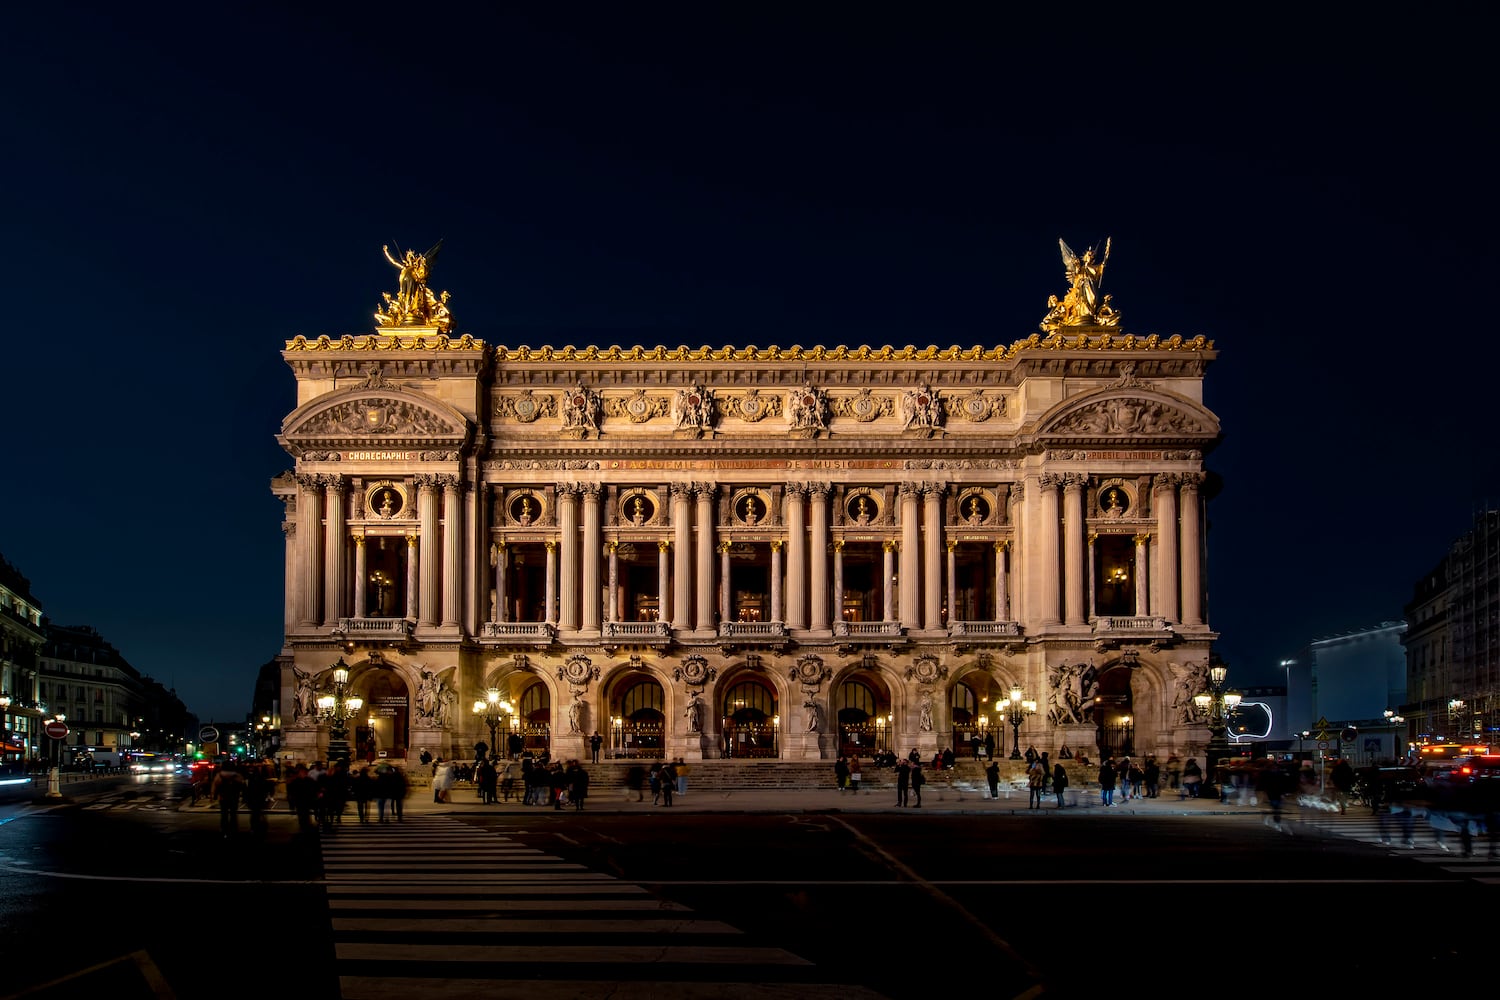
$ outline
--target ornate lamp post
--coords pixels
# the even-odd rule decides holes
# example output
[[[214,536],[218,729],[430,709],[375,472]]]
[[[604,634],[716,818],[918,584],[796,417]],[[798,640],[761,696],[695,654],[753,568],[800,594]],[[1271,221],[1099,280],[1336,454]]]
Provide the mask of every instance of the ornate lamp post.
[[[490,735],[489,751],[493,755],[498,756],[497,737],[497,729],[502,721],[512,713],[513,709],[510,703],[502,699],[501,691],[493,686],[486,690],[483,698],[475,700],[472,707],[473,714],[488,727]]]
[[[1217,769],[1219,759],[1228,753],[1227,730],[1236,713],[1242,697],[1237,691],[1224,689],[1228,669],[1223,663],[1214,663],[1208,670],[1210,691],[1195,696],[1193,700],[1199,711],[1206,716],[1210,732],[1210,741],[1208,751],[1209,760],[1205,776],[1208,783],[1217,783]]]
[[[1391,709],[1385,709],[1383,715],[1393,730],[1393,763],[1400,763],[1407,755],[1403,747],[1404,737],[1405,718]]]
[[[350,758],[350,750],[347,740],[347,722],[363,708],[363,698],[348,693],[349,671],[341,657],[333,667],[333,691],[318,697],[319,717],[328,722],[330,735],[329,748],[329,762],[341,761],[348,765]]]
[[[1022,753],[1019,749],[1019,727],[1026,718],[1037,711],[1037,704],[1035,700],[1025,699],[1021,687],[1011,688],[1008,698],[999,702],[997,708],[1003,719],[1011,725],[1013,730],[1012,750],[1008,759],[1017,760],[1022,758]]]

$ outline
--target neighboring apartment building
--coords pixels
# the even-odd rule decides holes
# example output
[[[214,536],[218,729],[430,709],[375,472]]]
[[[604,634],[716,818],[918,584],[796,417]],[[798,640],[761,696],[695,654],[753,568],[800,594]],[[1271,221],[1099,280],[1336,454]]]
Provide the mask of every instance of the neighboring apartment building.
[[[43,613],[31,591],[29,580],[0,555],[0,763],[12,764],[37,754],[39,745],[44,738],[41,734],[44,713],[38,692],[38,658],[45,638],[42,626]]]
[[[44,624],[46,639],[39,660],[39,697],[51,715],[64,714],[70,730],[66,742],[72,749],[91,748],[114,754],[132,747],[155,750],[179,750],[192,725],[180,698],[134,668],[96,629],[88,626],[63,626]]]
[[[1411,628],[1405,639],[1409,694],[1403,711],[1414,739],[1423,742],[1496,744],[1500,739],[1500,510],[1485,510],[1475,515],[1473,527],[1454,542],[1446,555],[1414,585],[1412,599],[1405,609]]]

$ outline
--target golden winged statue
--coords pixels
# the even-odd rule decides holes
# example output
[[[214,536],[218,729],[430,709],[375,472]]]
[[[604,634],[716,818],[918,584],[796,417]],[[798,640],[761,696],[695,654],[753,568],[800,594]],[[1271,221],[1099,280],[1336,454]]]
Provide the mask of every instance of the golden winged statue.
[[[443,245],[440,241],[424,253],[396,248],[400,258],[392,255],[389,245],[383,245],[382,250],[386,258],[399,272],[397,293],[382,292],[383,303],[374,314],[378,326],[410,326],[433,327],[444,333],[451,332],[452,321],[448,307],[449,293],[436,294],[426,285],[431,265]]]
[[[1086,249],[1081,256],[1074,253],[1064,240],[1058,239],[1066,275],[1071,286],[1060,301],[1055,294],[1048,299],[1049,310],[1041,322],[1041,329],[1052,333],[1065,326],[1118,326],[1120,316],[1110,303],[1110,296],[1100,294],[1103,273],[1110,254],[1111,240],[1107,237],[1101,256],[1095,248]]]

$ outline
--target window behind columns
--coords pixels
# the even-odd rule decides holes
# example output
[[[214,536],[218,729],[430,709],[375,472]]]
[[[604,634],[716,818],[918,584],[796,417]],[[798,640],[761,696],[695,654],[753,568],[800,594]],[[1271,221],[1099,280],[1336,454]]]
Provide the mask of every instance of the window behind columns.
[[[1135,543],[1132,535],[1101,535],[1096,539],[1095,562],[1095,610],[1098,615],[1119,616],[1133,616],[1136,612],[1135,587]]]

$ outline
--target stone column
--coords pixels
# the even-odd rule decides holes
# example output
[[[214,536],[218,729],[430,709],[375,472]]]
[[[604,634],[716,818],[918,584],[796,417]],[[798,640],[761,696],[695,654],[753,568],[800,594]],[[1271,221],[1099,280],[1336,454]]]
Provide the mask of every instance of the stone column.
[[[558,487],[559,550],[558,554],[559,600],[557,624],[560,630],[575,631],[579,628],[579,566],[578,495],[576,486],[570,484]]]
[[[956,584],[956,550],[958,543],[953,539],[948,539],[945,543],[947,556],[946,563],[946,592],[948,596],[948,619],[950,623],[958,619],[956,603],[956,596],[958,592]]]
[[[1087,613],[1088,619],[1096,618],[1096,590],[1095,583],[1097,579],[1096,570],[1097,544],[1098,534],[1090,532],[1087,536],[1086,559],[1087,565],[1085,572],[1087,584]]]
[[[464,597],[464,630],[468,636],[478,635],[484,598],[488,595],[489,588],[485,583],[482,565],[484,553],[483,538],[479,529],[480,511],[484,505],[482,498],[486,488],[481,484],[465,484],[463,488],[464,536],[462,577]]]
[[[672,628],[686,630],[693,627],[692,613],[693,607],[693,516],[692,497],[686,484],[676,484],[672,489]]]
[[[924,601],[923,628],[930,630],[942,629],[942,609],[943,498],[947,487],[941,483],[928,483],[923,491],[924,503],[923,558],[924,579],[922,584]]]
[[[282,523],[284,537],[284,634],[292,632],[298,621],[300,612],[298,549],[296,526],[295,521],[287,520]]]
[[[1059,603],[1059,580],[1064,577],[1063,568],[1059,558],[1059,531],[1058,490],[1062,477],[1050,474],[1039,476],[1040,494],[1040,537],[1036,549],[1041,566],[1043,583],[1039,609],[1043,625],[1055,625],[1061,622]]]
[[[1017,582],[1017,592],[1013,598],[1007,595],[1009,621],[1026,622],[1029,608],[1025,571],[1026,565],[1025,544],[1030,541],[1023,523],[1025,519],[1024,484],[1012,483],[1008,503],[1012,535],[1007,555],[1007,568],[1009,577]]]
[[[1082,625],[1086,623],[1086,609],[1085,548],[1086,526],[1083,499],[1087,478],[1081,474],[1069,474],[1063,477],[1063,536],[1065,560],[1064,572],[1065,622],[1069,625]]]
[[[582,629],[598,633],[600,627],[603,596],[601,587],[602,533],[601,510],[601,486],[597,483],[589,483],[582,486],[583,500],[582,576],[581,583]]]
[[[420,536],[413,533],[406,536],[407,550],[407,577],[405,618],[415,621],[419,619],[419,589],[421,581],[420,570]]]
[[[659,556],[658,561],[658,621],[667,622],[671,621],[670,610],[670,573],[669,562],[671,542],[664,539],[658,541]]]
[[[439,587],[438,560],[441,550],[439,545],[438,502],[437,476],[420,475],[416,477],[418,485],[418,505],[420,544],[419,548],[420,564],[419,575],[420,595],[418,607],[418,626],[436,626],[439,610]]]
[[[318,611],[322,590],[323,571],[322,550],[322,484],[319,477],[314,475],[298,475],[299,494],[297,511],[299,530],[295,533],[299,550],[297,558],[300,572],[300,601],[298,609],[298,624],[307,628],[322,621]]]
[[[1004,540],[993,542],[995,561],[995,576],[994,615],[996,621],[1010,621],[1007,566],[1006,568],[1008,542]]]
[[[922,483],[904,483],[900,486],[902,535],[899,556],[899,604],[898,611],[901,623],[906,629],[917,630],[921,629],[921,609],[919,605],[919,560],[920,529],[919,506]]]
[[[809,627],[814,630],[827,631],[830,627],[830,609],[831,599],[828,576],[829,564],[828,548],[829,542],[829,484],[825,483],[809,483],[811,537],[809,545],[809,592],[810,616]]]
[[[1140,617],[1145,617],[1150,615],[1149,592],[1149,579],[1148,568],[1150,535],[1146,533],[1134,535],[1135,549],[1135,578],[1133,582],[1135,591],[1135,614]]]
[[[365,546],[366,539],[364,535],[354,535],[351,539],[354,546],[354,604],[350,617],[364,617],[368,616],[366,582],[367,558]]]
[[[726,538],[719,542],[720,558],[719,618],[721,622],[731,621],[730,554],[732,541]]]
[[[718,488],[713,484],[699,483],[694,485],[697,501],[696,520],[697,540],[695,622],[695,630],[702,632],[712,632],[714,628],[714,575],[713,556],[715,545],[715,500]]]
[[[844,568],[842,555],[845,543],[841,537],[832,541],[833,555],[833,608],[832,617],[835,624],[843,621],[845,592],[844,587]]]
[[[463,519],[459,482],[456,476],[444,476],[443,527],[442,626],[454,629],[459,626],[462,585],[463,545]]]
[[[508,621],[508,608],[507,582],[509,561],[508,547],[503,539],[494,544],[494,587],[496,595],[496,605],[493,620],[498,623]]]
[[[618,605],[619,600],[617,542],[612,540],[605,543],[605,548],[608,554],[607,601],[607,621],[616,622],[620,620]]]
[[[1170,622],[1180,622],[1178,608],[1178,545],[1177,482],[1174,474],[1157,474],[1153,482],[1153,495],[1157,518],[1157,561],[1155,569],[1156,594],[1153,603],[1157,613]]]
[[[343,476],[325,476],[326,509],[324,549],[326,561],[325,577],[324,624],[330,627],[337,623],[338,618],[345,616],[345,590],[348,573],[346,531],[345,524],[347,484]]]
[[[546,551],[544,610],[543,620],[555,624],[558,620],[558,541],[548,540],[543,543]]]
[[[1183,625],[1199,625],[1203,624],[1201,575],[1202,555],[1201,513],[1199,487],[1202,475],[1197,472],[1182,475],[1180,512],[1181,522],[1180,556],[1181,560],[1181,620]]]
[[[892,587],[891,582],[895,574],[895,554],[898,542],[888,539],[882,542],[883,556],[883,569],[882,592],[883,601],[882,620],[888,622],[895,620],[895,593]]]
[[[786,623],[789,629],[806,629],[808,624],[806,591],[808,576],[805,513],[806,487],[802,484],[788,484],[785,493],[786,498],[785,505],[788,536],[788,558],[786,600]]]
[[[770,541],[771,555],[771,568],[770,621],[784,621],[782,605],[782,579],[783,575],[782,566],[782,552],[783,544],[780,539]]]

